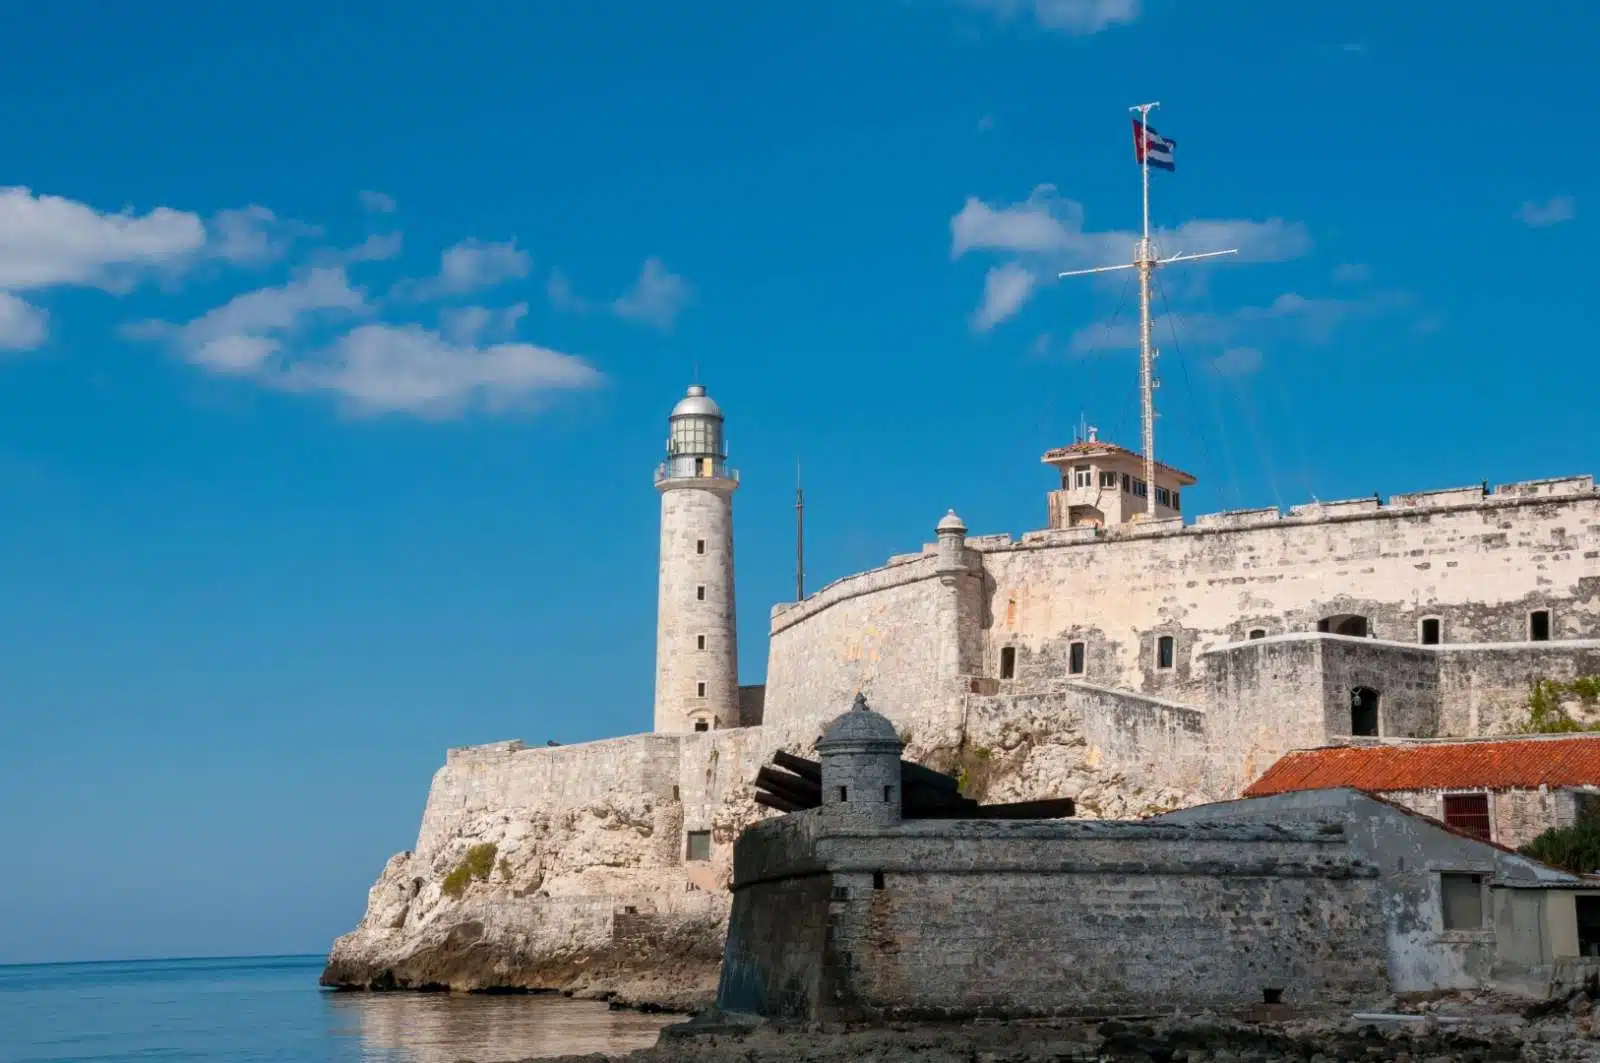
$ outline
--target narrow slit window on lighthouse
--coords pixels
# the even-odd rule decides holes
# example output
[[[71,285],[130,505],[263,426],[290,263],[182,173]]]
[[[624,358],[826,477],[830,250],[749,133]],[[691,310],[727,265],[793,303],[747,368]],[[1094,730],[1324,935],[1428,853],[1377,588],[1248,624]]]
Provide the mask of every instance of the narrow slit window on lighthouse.
[[[697,650],[705,650],[706,646],[706,637],[703,633],[697,636]]]
[[[706,596],[706,589],[704,585],[698,585],[696,588],[696,596],[697,600],[704,601]]]
[[[1175,642],[1173,636],[1159,636],[1156,643],[1157,657],[1156,668],[1161,669],[1170,669],[1174,667],[1174,658]]]
[[[697,683],[697,697],[704,698],[706,695],[706,683],[702,681]]]
[[[696,553],[703,555],[706,551],[706,542],[703,538],[696,541]]]

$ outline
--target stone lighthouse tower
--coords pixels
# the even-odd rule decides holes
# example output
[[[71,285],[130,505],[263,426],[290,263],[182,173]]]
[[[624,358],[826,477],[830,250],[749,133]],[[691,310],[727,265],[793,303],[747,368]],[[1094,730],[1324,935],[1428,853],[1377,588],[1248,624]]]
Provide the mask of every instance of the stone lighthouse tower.
[[[656,486],[661,496],[661,516],[654,730],[659,733],[707,730],[740,725],[739,712],[731,498],[738,485],[738,474],[726,466],[722,411],[700,385],[693,385],[671,411],[666,459],[656,472]]]

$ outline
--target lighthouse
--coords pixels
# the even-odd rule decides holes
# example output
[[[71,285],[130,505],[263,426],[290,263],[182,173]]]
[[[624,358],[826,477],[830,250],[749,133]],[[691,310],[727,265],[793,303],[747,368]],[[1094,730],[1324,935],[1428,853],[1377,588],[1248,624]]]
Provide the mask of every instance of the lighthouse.
[[[654,730],[659,733],[704,731],[740,725],[737,659],[732,523],[732,497],[739,484],[737,472],[727,467],[723,413],[701,385],[693,385],[671,411],[665,461],[657,468],[655,482],[661,497],[660,545]]]

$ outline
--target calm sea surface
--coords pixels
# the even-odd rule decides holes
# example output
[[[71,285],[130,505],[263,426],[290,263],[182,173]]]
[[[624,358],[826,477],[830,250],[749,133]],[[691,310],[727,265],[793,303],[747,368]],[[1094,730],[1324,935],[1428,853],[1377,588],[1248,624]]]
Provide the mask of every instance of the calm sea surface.
[[[657,1030],[677,1018],[608,1010],[604,1004],[541,996],[487,996],[452,994],[334,993],[317,989],[321,956],[0,966],[0,1063],[88,1061],[247,1063],[313,1063],[359,1061],[386,1063],[455,1063],[460,1060],[501,1061],[544,1055],[627,1051],[655,1043]]]

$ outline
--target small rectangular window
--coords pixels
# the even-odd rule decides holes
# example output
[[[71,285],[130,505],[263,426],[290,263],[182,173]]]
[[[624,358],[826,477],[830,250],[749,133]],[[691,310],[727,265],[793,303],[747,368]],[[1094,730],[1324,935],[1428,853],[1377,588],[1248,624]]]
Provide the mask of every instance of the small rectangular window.
[[[1068,666],[1069,674],[1076,675],[1082,675],[1085,671],[1086,645],[1082,642],[1072,642],[1069,646],[1069,657]]]
[[[709,831],[691,831],[687,833],[686,846],[686,859],[690,861],[709,861],[711,857],[711,835]]]
[[[703,633],[697,636],[697,650],[703,650],[706,648],[706,637]]]
[[[1131,491],[1131,478],[1128,474],[1124,473],[1121,478],[1122,488],[1125,491]]]
[[[1175,648],[1175,639],[1171,636],[1160,636],[1157,640],[1157,669],[1170,669],[1174,666]]]
[[[1443,817],[1447,826],[1486,841],[1492,840],[1492,828],[1488,803],[1488,795],[1484,792],[1463,794],[1447,794],[1443,796]]]
[[[1000,654],[1000,678],[1005,679],[1015,678],[1015,648],[1008,646],[1002,648]]]
[[[842,803],[847,803],[848,799],[848,789],[845,785],[838,787],[838,800]]]
[[[694,727],[694,732],[707,732],[709,729],[709,722],[703,719],[695,720]]]
[[[1089,466],[1081,466],[1075,468],[1075,487],[1082,488],[1086,488],[1092,486],[1092,472]]]
[[[1168,493],[1167,489],[1158,486],[1155,490],[1156,502],[1161,505],[1168,505]]]
[[[1099,478],[1099,484],[1101,488],[1109,488],[1113,489],[1117,486],[1118,478],[1114,472],[1101,472]]]
[[[883,788],[883,799],[885,803],[891,802],[893,798],[893,785],[885,785]]]
[[[881,890],[885,889],[885,879],[883,871],[875,871],[873,874],[873,890]]]
[[[704,585],[698,585],[696,589],[696,594],[697,600],[704,601],[706,596],[706,589]]]
[[[1251,629],[1248,633],[1248,639],[1255,640],[1264,638],[1266,634],[1264,629],[1257,628],[1255,629]]]
[[[1443,928],[1447,930],[1470,930],[1481,929],[1484,924],[1483,915],[1482,874],[1442,873],[1440,877]]]
[[[1175,490],[1170,492],[1170,506],[1175,511],[1180,511],[1180,501],[1179,492]]]
[[[706,683],[702,681],[703,682],[697,682],[697,697],[704,698],[706,695]]]
[[[832,886],[830,893],[830,899],[834,901],[849,901],[849,891],[847,886]]]
[[[703,538],[696,541],[696,553],[703,555],[706,551],[706,542]]]
[[[1441,642],[1441,621],[1437,618],[1424,618],[1420,624],[1420,643],[1426,645],[1435,645]]]
[[[1528,628],[1530,641],[1546,641],[1550,640],[1551,622],[1551,615],[1548,609],[1532,611],[1529,615]]]

